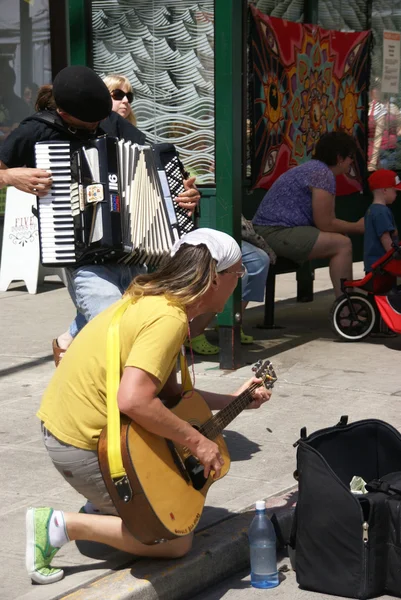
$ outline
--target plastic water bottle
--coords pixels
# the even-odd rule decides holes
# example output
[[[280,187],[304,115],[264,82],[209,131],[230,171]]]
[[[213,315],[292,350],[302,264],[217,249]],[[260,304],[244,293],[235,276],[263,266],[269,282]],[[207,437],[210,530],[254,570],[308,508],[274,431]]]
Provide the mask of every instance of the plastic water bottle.
[[[278,586],[279,581],[277,565],[276,544],[276,536],[274,528],[266,513],[266,504],[264,500],[256,502],[256,514],[250,526],[248,535],[249,539],[250,549],[251,577],[251,585],[256,588],[272,588]]]

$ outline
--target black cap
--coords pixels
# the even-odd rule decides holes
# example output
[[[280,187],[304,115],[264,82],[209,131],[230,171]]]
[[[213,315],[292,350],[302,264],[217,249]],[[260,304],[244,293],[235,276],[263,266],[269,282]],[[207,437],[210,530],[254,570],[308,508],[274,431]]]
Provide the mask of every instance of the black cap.
[[[94,122],[101,121],[109,115],[112,109],[112,101],[110,93],[107,87],[99,76],[90,68],[83,66],[72,66],[62,69],[56,76],[53,83],[53,95],[58,108],[63,110],[72,116],[85,122]]]

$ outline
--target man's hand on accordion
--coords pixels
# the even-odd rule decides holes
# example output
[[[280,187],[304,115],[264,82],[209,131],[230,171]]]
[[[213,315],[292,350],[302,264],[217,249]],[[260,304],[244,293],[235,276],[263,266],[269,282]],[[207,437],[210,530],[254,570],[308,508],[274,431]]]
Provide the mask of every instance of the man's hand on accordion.
[[[52,184],[52,178],[50,173],[44,169],[30,168],[21,167],[23,168],[13,168],[2,170],[0,172],[0,180],[4,185],[13,186],[22,191],[39,196],[45,196],[48,192]]]
[[[191,177],[188,179],[183,180],[183,184],[186,190],[177,196],[176,200],[180,207],[187,210],[189,216],[191,216],[198,205],[201,197],[199,192],[195,184],[196,177]]]

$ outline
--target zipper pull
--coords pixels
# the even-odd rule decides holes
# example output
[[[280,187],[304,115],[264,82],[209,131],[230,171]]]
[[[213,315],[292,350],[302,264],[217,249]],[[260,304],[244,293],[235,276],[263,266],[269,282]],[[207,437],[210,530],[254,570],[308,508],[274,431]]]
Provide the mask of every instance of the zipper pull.
[[[368,533],[369,526],[368,522],[364,522],[362,525],[363,531],[363,541],[366,545],[367,543],[369,538]]]

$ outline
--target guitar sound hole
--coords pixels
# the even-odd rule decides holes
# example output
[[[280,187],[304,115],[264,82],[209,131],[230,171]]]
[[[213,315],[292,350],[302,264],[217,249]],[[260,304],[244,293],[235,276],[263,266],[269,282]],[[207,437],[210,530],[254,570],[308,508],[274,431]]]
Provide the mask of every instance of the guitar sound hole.
[[[204,486],[207,480],[204,476],[204,468],[202,464],[193,456],[189,456],[185,461],[185,467],[190,478],[192,482],[194,489],[201,490]]]

